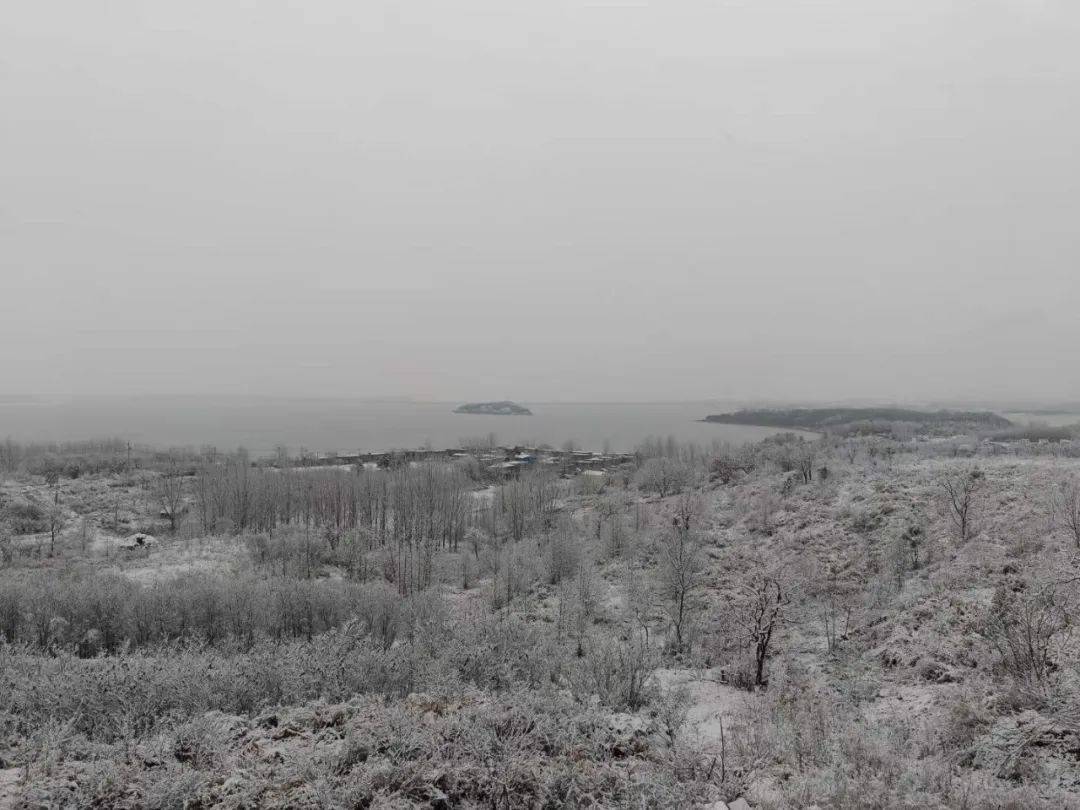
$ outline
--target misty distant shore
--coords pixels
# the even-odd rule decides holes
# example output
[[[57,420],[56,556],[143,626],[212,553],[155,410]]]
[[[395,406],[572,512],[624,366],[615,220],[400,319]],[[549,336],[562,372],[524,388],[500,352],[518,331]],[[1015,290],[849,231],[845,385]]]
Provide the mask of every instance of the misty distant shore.
[[[466,414],[500,416],[532,416],[531,410],[512,401],[493,401],[489,402],[476,402],[464,404],[453,410],[457,414]]]

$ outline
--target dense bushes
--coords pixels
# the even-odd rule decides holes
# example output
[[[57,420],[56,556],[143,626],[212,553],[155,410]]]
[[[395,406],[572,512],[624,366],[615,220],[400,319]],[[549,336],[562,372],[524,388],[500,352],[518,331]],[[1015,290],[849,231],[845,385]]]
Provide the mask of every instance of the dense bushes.
[[[341,580],[261,579],[253,576],[227,577],[205,573],[189,573],[143,586],[119,575],[42,575],[4,583],[0,593],[0,634],[9,643],[28,643],[43,649],[74,645],[82,656],[117,652],[122,646],[141,647],[194,638],[209,644],[231,641],[251,644],[257,639],[311,638],[356,617],[388,646],[396,636],[399,620],[411,603],[396,596],[385,584],[360,584]]]
[[[0,524],[6,524],[12,534],[17,535],[33,534],[47,531],[49,526],[47,510],[39,502],[22,498],[16,498],[0,506]]]
[[[551,687],[537,690],[516,686],[499,695],[435,690],[410,694],[404,701],[386,702],[375,694],[359,692],[340,702],[274,707],[247,718],[219,710],[187,714],[214,692],[182,692],[184,701],[142,701],[148,690],[127,690],[124,697],[154,709],[130,715],[119,730],[86,723],[58,724],[47,714],[33,734],[32,753],[39,757],[31,771],[36,787],[25,799],[31,804],[108,807],[230,806],[235,807],[429,807],[697,806],[718,797],[705,754],[673,746],[655,722],[617,716]],[[102,689],[87,690],[68,698],[57,688],[65,708],[81,719],[83,705],[116,717],[117,700],[101,700]],[[138,667],[132,678],[118,668],[107,674],[129,684],[134,677],[156,679],[154,694],[166,694],[168,680]],[[78,771],[54,767],[61,758],[80,761]],[[227,676],[245,675],[231,670],[211,681],[227,688]],[[138,722],[153,712],[163,719],[150,727]]]
[[[638,708],[650,699],[653,661],[645,647],[607,642],[582,659],[572,655],[552,634],[512,619],[490,619],[451,631],[430,597],[409,603],[396,620],[402,631],[400,643],[390,645],[365,619],[354,620],[313,638],[277,642],[264,638],[242,647],[233,642],[212,646],[197,640],[117,652],[114,656],[80,657],[73,648],[57,648],[51,655],[41,656],[30,642],[0,646],[0,720],[16,740],[53,721],[69,722],[71,731],[108,744],[126,735],[137,738],[211,710],[245,715],[269,706],[306,703],[315,700],[342,701],[363,693],[398,698],[421,689],[460,690],[471,687],[497,692],[522,686],[533,688],[569,686],[582,700],[596,693],[611,709]]]
[[[68,720],[72,731],[98,742],[110,743],[124,735],[139,737],[213,709],[229,713],[250,713],[266,706],[309,701],[318,698],[341,700],[355,694],[403,695],[412,689],[414,664],[408,647],[389,652],[356,631],[344,629],[310,640],[281,643],[261,641],[245,651],[191,644],[128,652],[110,657],[80,659],[71,651],[59,651],[53,656],[39,656],[23,645],[0,648],[0,664],[8,723],[21,736],[52,720]]]

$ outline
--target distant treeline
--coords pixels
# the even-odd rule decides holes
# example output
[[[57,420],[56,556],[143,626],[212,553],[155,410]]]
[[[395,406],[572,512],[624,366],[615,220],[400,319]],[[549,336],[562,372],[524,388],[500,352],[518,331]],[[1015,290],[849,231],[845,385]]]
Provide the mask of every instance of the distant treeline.
[[[906,408],[876,408],[760,409],[744,409],[731,413],[706,416],[705,422],[789,428],[817,431],[865,433],[889,433],[896,424],[910,425],[917,431],[939,434],[969,431],[999,431],[1014,426],[1008,419],[988,411],[922,411]]]
[[[38,442],[20,443],[8,438],[0,442],[0,472],[13,472],[22,468],[31,473],[48,476],[53,475],[75,478],[82,474],[121,472],[133,463],[133,456],[146,454],[145,448],[137,448],[122,439],[113,438],[60,442]]]
[[[177,477],[193,495],[195,515],[202,535],[255,533],[270,534],[285,526],[313,528],[334,552],[348,534],[366,550],[389,549],[387,578],[396,583],[402,595],[426,588],[431,581],[433,555],[441,551],[459,551],[471,528],[493,537],[518,541],[534,530],[552,523],[558,492],[557,477],[550,471],[538,470],[506,483],[489,499],[473,498],[474,484],[459,467],[428,463],[388,470],[338,469],[299,471],[252,467],[246,458],[239,454],[199,466],[194,475]]]
[[[221,454],[213,446],[161,449],[113,437],[57,442],[19,442],[8,437],[0,441],[0,472],[7,473],[25,472],[43,476],[48,480],[62,477],[74,479],[84,475],[115,475],[137,469],[150,469],[161,468],[183,462],[193,469],[196,463],[219,458]]]
[[[1033,423],[1025,426],[1018,426],[992,434],[991,438],[996,441],[1005,442],[1021,441],[1042,442],[1058,442],[1071,440],[1077,433],[1080,425],[1066,426],[1053,426],[1037,423]]]

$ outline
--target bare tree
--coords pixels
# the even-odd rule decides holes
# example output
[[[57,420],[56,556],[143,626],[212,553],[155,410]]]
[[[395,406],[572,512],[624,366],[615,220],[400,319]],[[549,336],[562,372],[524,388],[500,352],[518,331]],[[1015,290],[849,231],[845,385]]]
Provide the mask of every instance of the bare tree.
[[[814,466],[817,458],[817,450],[814,444],[810,442],[803,442],[797,449],[794,454],[794,461],[795,467],[801,476],[804,484],[812,483]]]
[[[1076,547],[1080,550],[1080,481],[1073,479],[1063,484],[1056,496],[1054,506],[1055,516],[1072,538]]]
[[[169,518],[171,531],[175,533],[179,516],[184,504],[184,482],[182,470],[180,469],[175,456],[170,455],[167,468],[154,480],[154,493],[161,507],[161,511]]]
[[[651,604],[648,584],[635,560],[629,559],[627,566],[625,584],[626,597],[625,602],[627,618],[642,631],[647,642],[650,632],[650,626]]]
[[[84,516],[80,521],[78,531],[78,535],[81,551],[85,554],[94,535],[93,528],[88,517]]]
[[[983,473],[975,468],[941,478],[941,486],[945,501],[946,511],[958,535],[961,542],[966,542],[974,533],[974,522],[976,517],[978,498],[984,479]]]
[[[547,576],[550,583],[555,585],[574,574],[581,561],[581,544],[579,538],[574,535],[569,521],[564,521],[552,534],[549,541],[547,551]]]
[[[750,614],[752,622],[750,639],[754,646],[755,660],[755,683],[759,686],[765,685],[764,668],[774,633],[783,616],[784,596],[779,582],[771,577],[764,577],[755,589]]]
[[[823,627],[826,637],[827,652],[831,655],[835,653],[840,645],[840,641],[846,637],[847,627],[850,620],[851,607],[843,601],[843,594],[834,582],[829,583],[824,595],[821,611]]]
[[[693,525],[700,506],[691,496],[684,496],[677,505],[671,528],[660,536],[660,583],[674,635],[674,652],[681,652],[686,645],[689,626],[696,608],[694,594],[701,584],[702,565],[700,536]]]
[[[595,525],[595,535],[598,545],[602,541],[604,525],[608,525],[609,543],[609,549],[612,557],[618,556],[622,552],[623,534],[623,527],[621,518],[624,505],[616,496],[608,496],[600,500],[594,509]]]
[[[484,530],[476,526],[472,526],[466,533],[464,538],[467,546],[472,552],[475,559],[479,560],[481,550],[487,546],[490,542],[490,538]]]
[[[906,542],[910,556],[911,568],[918,569],[925,561],[920,555],[926,540],[926,535],[922,526],[918,525],[912,525],[907,528],[902,535],[902,539]]]
[[[47,513],[50,536],[50,546],[49,557],[55,556],[56,541],[60,533],[62,532],[66,522],[66,516],[63,508],[60,503],[59,496],[59,487],[58,482],[54,485],[54,496],[53,503],[48,509]]]
[[[754,666],[753,685],[760,687],[767,683],[765,668],[776,631],[783,622],[786,604],[785,595],[778,577],[755,569],[744,578],[732,603],[730,616],[740,640],[752,653]]]
[[[909,544],[903,536],[897,536],[889,545],[885,553],[887,567],[893,576],[895,587],[898,593],[902,590],[908,574],[911,569],[911,556]]]
[[[584,640],[587,632],[589,621],[596,611],[597,603],[594,569],[590,560],[582,559],[579,563],[576,577],[572,584],[574,626],[577,644],[576,653],[579,657],[584,655]]]
[[[860,445],[857,439],[852,436],[844,441],[843,446],[843,452],[849,463],[853,465],[857,459]]]

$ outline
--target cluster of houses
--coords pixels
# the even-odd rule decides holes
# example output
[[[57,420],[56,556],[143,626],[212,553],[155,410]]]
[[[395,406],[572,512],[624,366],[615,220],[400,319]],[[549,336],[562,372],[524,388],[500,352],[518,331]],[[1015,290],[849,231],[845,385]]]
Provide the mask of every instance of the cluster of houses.
[[[566,451],[542,450],[535,448],[498,448],[482,455],[477,459],[489,473],[496,476],[509,477],[520,475],[522,471],[537,465],[553,469],[563,475],[576,474],[595,475],[600,476],[613,469],[633,461],[632,454],[608,454],[586,451]],[[468,456],[459,452],[455,457]]]
[[[980,438],[958,436],[956,437],[935,437],[913,440],[907,443],[913,446],[921,443],[943,455],[961,458],[972,458],[980,456],[1014,455],[1019,456],[1042,455],[1055,455],[1071,457],[1080,456],[1080,440],[1052,439],[1041,438],[1031,439],[1026,438],[1005,440],[998,440],[986,437]]]
[[[634,460],[633,454],[624,453],[610,453],[517,446],[513,447],[495,447],[482,450],[470,450],[458,448],[440,450],[424,449],[363,453],[325,453],[302,458],[297,462],[297,466],[360,466],[370,469],[388,468],[405,464],[417,464],[431,461],[453,463],[476,464],[489,475],[496,478],[511,478],[519,476],[523,471],[536,467],[549,468],[562,475],[584,474],[601,476]]]

